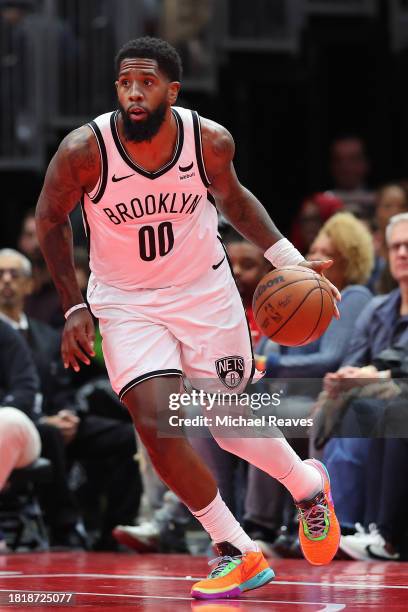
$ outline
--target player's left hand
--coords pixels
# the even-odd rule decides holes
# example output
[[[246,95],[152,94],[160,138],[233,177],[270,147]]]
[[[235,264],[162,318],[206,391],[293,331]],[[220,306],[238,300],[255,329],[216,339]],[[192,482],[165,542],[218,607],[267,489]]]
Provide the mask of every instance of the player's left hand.
[[[340,318],[340,314],[336,302],[341,301],[341,295],[337,288],[324,276],[324,270],[332,266],[334,260],[318,261],[307,261],[305,260],[298,265],[311,269],[320,274],[324,277],[326,282],[329,286],[331,290],[332,295],[334,299],[333,304],[334,312],[334,316],[338,319]]]

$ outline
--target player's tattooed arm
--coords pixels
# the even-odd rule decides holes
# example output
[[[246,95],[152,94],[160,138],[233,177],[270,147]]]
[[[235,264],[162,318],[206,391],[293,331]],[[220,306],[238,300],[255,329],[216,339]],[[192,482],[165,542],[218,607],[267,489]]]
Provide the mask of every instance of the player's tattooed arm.
[[[246,188],[239,182],[234,168],[233,161],[235,150],[235,143],[230,133],[222,126],[210,120],[201,118],[203,149],[204,162],[210,183],[209,190],[217,200],[217,206],[231,224],[246,238],[264,250],[268,249],[272,244],[283,237],[258,199]]]
[[[74,305],[83,301],[75,276],[72,248],[72,233],[69,214],[75,207],[81,198],[84,191],[90,191],[98,181],[100,166],[99,154],[96,141],[90,128],[85,125],[69,134],[61,143],[58,150],[49,164],[44,183],[36,208],[36,221],[38,237],[42,251],[59,294],[64,312]]]
[[[60,297],[64,313],[73,306],[85,302],[76,279],[73,256],[73,245],[71,224],[68,215],[75,207],[85,191],[90,192],[97,183],[100,172],[99,152],[91,128],[84,126],[70,134],[63,140],[57,152],[50,163],[46,175],[44,185],[39,198],[36,211],[36,222],[39,241],[50,272]],[[65,324],[62,337],[61,353],[65,369],[71,366],[77,372],[80,367],[80,362],[90,365],[90,357],[94,355],[94,340],[95,334],[93,321],[88,309],[81,308],[71,313]]]

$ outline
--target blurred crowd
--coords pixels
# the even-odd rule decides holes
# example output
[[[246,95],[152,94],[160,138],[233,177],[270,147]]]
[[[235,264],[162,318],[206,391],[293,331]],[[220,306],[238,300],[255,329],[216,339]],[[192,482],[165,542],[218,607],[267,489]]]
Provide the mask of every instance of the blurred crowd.
[[[252,310],[252,293],[270,266],[259,249],[241,238],[223,218],[219,224],[250,325],[257,367],[267,374],[258,384],[272,392],[277,383],[286,390],[275,413],[281,416],[312,417],[314,425],[301,432],[292,426],[283,431],[302,459],[312,456],[322,457],[331,475],[333,495],[342,532],[339,556],[344,558],[393,560],[406,559],[408,543],[404,515],[408,484],[408,428],[405,374],[408,369],[408,206],[407,180],[401,180],[370,190],[367,186],[369,163],[363,142],[356,135],[344,135],[331,144],[332,189],[306,196],[295,217],[289,237],[308,260],[334,259],[325,276],[341,290],[340,319],[334,319],[320,339],[301,347],[281,347],[260,334]],[[75,374],[63,368],[59,345],[64,319],[57,295],[38,246],[33,209],[26,211],[16,248],[0,248],[0,551],[7,551],[12,536],[1,522],[3,501],[10,487],[10,476],[17,470],[33,464],[41,456],[51,461],[52,479],[37,487],[50,547],[72,549],[158,551],[194,553],[209,545],[205,538],[188,536],[200,531],[176,496],[165,487],[153,470],[146,452],[136,437],[130,418],[110,387],[104,363],[101,337],[97,331],[96,356],[90,366]],[[191,442],[213,472],[224,500],[268,556],[301,557],[293,506],[283,485],[218,446],[209,435],[191,438]],[[87,248],[76,212],[71,216],[75,239],[74,258],[78,282],[85,295],[89,274]]]

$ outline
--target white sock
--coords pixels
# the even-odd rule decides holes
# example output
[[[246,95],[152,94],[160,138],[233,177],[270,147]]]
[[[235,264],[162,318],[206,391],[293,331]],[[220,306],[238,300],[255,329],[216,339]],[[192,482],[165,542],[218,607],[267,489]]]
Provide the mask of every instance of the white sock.
[[[322,477],[317,468],[303,462],[283,437],[251,438],[216,437],[216,432],[212,431],[213,434],[221,448],[238,456],[267,473],[281,482],[289,491],[296,501],[313,498],[323,487]]]
[[[312,465],[307,464],[300,460],[301,459],[297,456],[290,470],[286,476],[279,478],[279,481],[289,490],[295,501],[299,501],[311,499],[323,489],[324,485],[322,477],[319,471]]]
[[[249,551],[259,551],[257,544],[245,533],[241,526],[232,514],[222,499],[217,489],[217,494],[213,501],[206,507],[197,511],[192,511],[192,513],[202,525],[209,534],[214,543],[228,542],[238,549],[243,553]]]

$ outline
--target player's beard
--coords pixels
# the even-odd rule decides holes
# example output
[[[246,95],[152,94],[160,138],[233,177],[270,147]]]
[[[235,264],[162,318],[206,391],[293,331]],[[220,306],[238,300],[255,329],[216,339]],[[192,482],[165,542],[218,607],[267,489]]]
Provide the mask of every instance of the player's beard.
[[[119,103],[119,109],[122,117],[124,134],[126,139],[131,142],[139,143],[145,141],[151,141],[154,136],[158,133],[165,119],[167,108],[167,103],[163,101],[152,111],[147,113],[147,118],[141,121],[132,121],[123,106]]]

